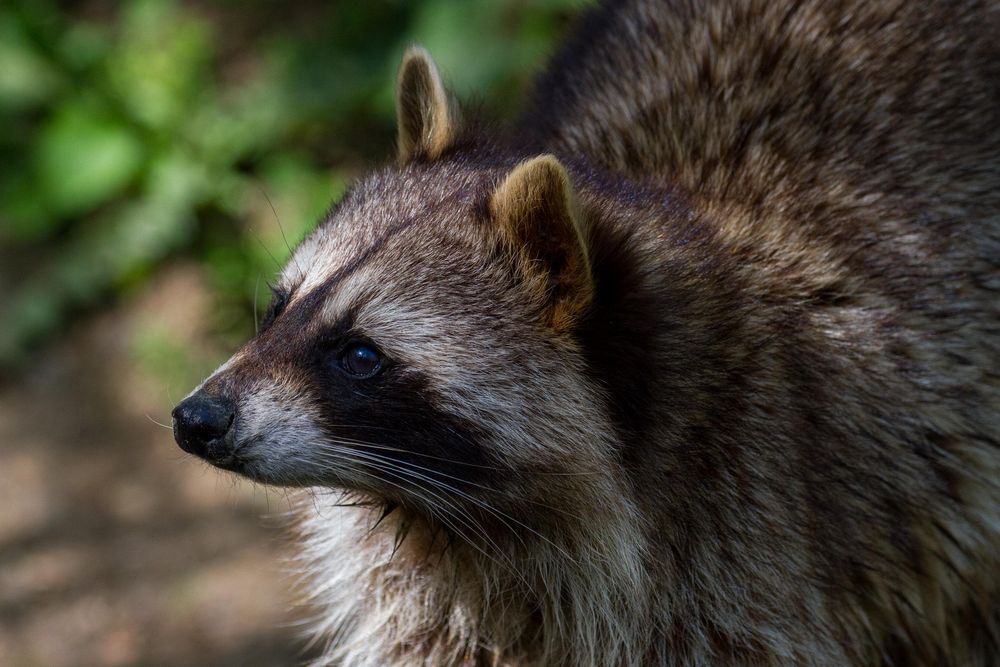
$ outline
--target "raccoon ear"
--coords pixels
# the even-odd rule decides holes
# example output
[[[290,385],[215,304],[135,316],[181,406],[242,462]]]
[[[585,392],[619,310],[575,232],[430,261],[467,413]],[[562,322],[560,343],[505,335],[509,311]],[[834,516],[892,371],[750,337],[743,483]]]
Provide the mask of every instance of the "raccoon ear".
[[[405,163],[417,157],[436,158],[451,145],[458,132],[460,118],[457,105],[450,97],[444,86],[436,65],[428,52],[421,47],[411,47],[404,55],[398,75],[396,93],[396,105],[398,129],[398,155],[400,163]]]
[[[590,305],[593,293],[593,282],[582,219],[577,208],[573,188],[566,170],[556,158],[550,155],[542,155],[522,163],[512,170],[493,194],[490,203],[491,214],[498,224],[502,235],[526,256],[533,284],[544,296],[547,317],[554,330],[569,329]]]

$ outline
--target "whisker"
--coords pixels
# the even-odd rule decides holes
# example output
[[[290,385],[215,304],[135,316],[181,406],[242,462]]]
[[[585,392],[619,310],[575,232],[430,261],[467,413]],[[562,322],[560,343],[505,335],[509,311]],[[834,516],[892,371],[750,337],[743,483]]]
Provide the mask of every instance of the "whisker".
[[[368,465],[403,482],[411,483],[414,488],[409,489],[384,478],[379,479],[405,492],[411,493],[422,499],[432,514],[445,525],[462,537],[464,541],[484,556],[506,567],[526,585],[528,585],[509,558],[500,547],[487,533],[485,529],[476,519],[466,512],[459,512],[457,508],[446,502],[447,498],[420,484],[420,479],[413,472],[402,468],[393,460],[371,458],[367,460]],[[484,540],[495,550],[496,554],[492,555],[487,552],[455,525],[455,521],[471,530],[473,534]],[[364,461],[365,453],[337,447],[336,453],[356,458],[360,455]],[[434,479],[422,478],[428,482],[434,483]],[[431,501],[432,498],[442,502],[442,504]],[[441,512],[447,513],[442,517]],[[341,461],[346,460],[340,456]]]
[[[281,269],[281,265],[264,243],[257,231],[251,228],[249,228],[255,239],[260,245],[265,252],[270,258],[276,266],[278,271],[282,270]]]
[[[524,540],[507,520],[511,521],[538,537],[560,552],[565,557],[573,561],[572,556],[559,546],[534,529],[509,514],[494,507],[486,502],[448,484],[416,472],[412,468],[418,468],[433,473],[451,477],[447,475],[412,464],[394,461],[370,452],[364,453],[357,453],[370,461],[378,461],[408,473],[415,478],[423,480],[446,492],[450,492],[459,497],[468,501],[490,513],[497,518],[524,544]],[[488,488],[477,484],[483,489]]]
[[[255,336],[259,334],[258,304],[258,300],[260,280],[260,273],[258,273],[255,286],[253,301],[253,313]]]
[[[338,436],[336,441],[344,443],[368,447],[374,449],[399,452],[414,456],[436,460],[455,465],[497,471],[504,471],[505,469],[498,466],[492,466],[481,464],[475,464],[442,457],[419,452],[415,452],[401,448],[388,446],[351,438],[346,438]],[[589,476],[602,474],[598,471],[567,471],[563,472],[553,471],[532,471],[536,474],[556,476]],[[369,428],[394,432],[394,430],[384,427],[373,426]]]
[[[148,420],[156,425],[161,427],[172,431],[173,427],[160,422],[153,418],[147,413],[145,416]]]
[[[289,244],[278,215],[272,201],[264,188],[262,186],[260,189],[268,204],[279,228],[279,231],[289,253],[289,257],[291,257],[293,253],[290,244]]]
[[[411,463],[405,464],[417,469],[432,473],[490,491],[490,487],[426,467]],[[420,454],[402,449],[371,444],[358,441],[342,440],[342,444],[352,444],[360,446],[398,452],[420,456]],[[560,508],[529,499],[521,499],[534,505],[558,512],[576,520],[583,521],[582,517]],[[427,455],[423,456],[450,463],[461,464],[461,462],[448,460],[444,458]],[[477,467],[495,470],[501,469],[485,466],[475,466],[475,464],[467,464]],[[367,452],[374,456],[382,456],[372,452]]]
[[[272,201],[264,188],[258,184],[259,188],[270,208],[277,224],[282,238],[291,259],[295,262],[296,269],[299,273],[303,273],[295,257],[295,255],[288,241],[284,231],[283,226],[277,213]]]

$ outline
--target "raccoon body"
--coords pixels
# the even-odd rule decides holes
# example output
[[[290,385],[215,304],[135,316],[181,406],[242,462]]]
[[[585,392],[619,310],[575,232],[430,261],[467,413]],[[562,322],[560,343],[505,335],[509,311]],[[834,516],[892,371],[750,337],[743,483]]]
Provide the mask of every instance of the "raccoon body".
[[[302,504],[303,547],[329,665],[993,665],[1000,654],[1000,50],[1000,6],[992,2],[632,2],[604,3],[590,13],[544,77],[520,127],[505,140],[482,135],[452,101],[429,55],[416,48],[405,57],[398,80],[399,162],[360,181],[295,251],[260,333],[175,409],[175,433],[182,448],[262,482],[316,488]]]

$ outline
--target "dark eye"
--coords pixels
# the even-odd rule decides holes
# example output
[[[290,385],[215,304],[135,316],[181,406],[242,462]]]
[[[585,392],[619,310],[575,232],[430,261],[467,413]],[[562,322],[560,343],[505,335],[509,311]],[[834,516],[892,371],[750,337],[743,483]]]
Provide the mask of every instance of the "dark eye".
[[[344,371],[355,378],[369,378],[378,373],[382,366],[383,361],[381,355],[371,346],[361,343],[355,343],[350,345],[345,349],[340,358],[340,364]]]

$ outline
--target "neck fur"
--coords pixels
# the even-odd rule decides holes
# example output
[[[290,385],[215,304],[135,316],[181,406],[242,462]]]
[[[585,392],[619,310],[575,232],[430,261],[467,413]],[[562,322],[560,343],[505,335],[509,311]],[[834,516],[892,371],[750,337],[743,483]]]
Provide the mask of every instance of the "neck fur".
[[[530,531],[493,538],[491,547],[448,538],[425,521],[398,510],[376,525],[382,512],[372,507],[338,506],[336,495],[303,501],[304,555],[310,595],[322,614],[316,632],[329,643],[320,663],[353,666],[438,664],[469,665],[636,665],[642,657],[635,654],[649,628],[640,627],[640,619],[647,618],[648,590],[642,559],[642,538],[635,508],[623,499],[628,495],[610,479],[586,485],[605,496],[588,504],[602,513],[561,522],[559,534],[532,535]]]

